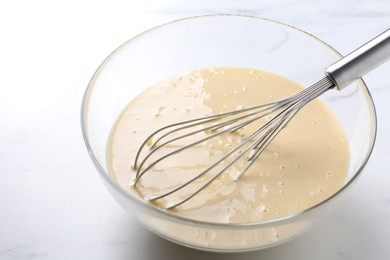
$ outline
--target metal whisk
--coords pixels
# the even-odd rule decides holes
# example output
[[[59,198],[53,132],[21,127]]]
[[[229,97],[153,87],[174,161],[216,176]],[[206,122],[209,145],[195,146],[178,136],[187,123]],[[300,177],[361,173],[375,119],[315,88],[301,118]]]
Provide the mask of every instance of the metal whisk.
[[[230,161],[224,166],[199,188],[178,202],[169,203],[164,207],[169,210],[186,202],[203,190],[228,169],[244,156],[248,157],[246,167],[237,175],[237,179],[245,173],[284,127],[288,124],[297,112],[308,103],[330,89],[336,88],[340,90],[386,61],[390,58],[390,29],[383,33],[332,65],[325,69],[325,77],[302,91],[287,98],[270,103],[209,116],[176,123],[162,127],[150,135],[143,143],[138,150],[133,167],[137,171],[133,184],[136,188],[140,179],[153,167],[163,160],[196,145],[200,144],[225,133],[234,132],[254,122],[271,115],[273,116],[252,134],[242,140],[240,144],[195,176],[186,182],[165,193],[150,197],[149,201],[162,199],[186,187],[212,170],[225,161]],[[195,135],[202,132],[210,133],[202,138],[184,145],[156,159],[152,159],[152,155],[156,152],[179,140]],[[149,151],[141,160],[141,154],[149,145]]]

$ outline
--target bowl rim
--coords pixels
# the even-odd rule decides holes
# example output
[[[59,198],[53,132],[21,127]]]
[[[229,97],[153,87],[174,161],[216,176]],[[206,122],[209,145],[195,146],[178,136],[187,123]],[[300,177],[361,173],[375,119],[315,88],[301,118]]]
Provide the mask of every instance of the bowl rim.
[[[158,29],[175,23],[180,22],[211,17],[228,17],[249,19],[253,19],[269,23],[274,23],[303,34],[327,48],[340,58],[343,57],[339,52],[326,42],[307,32],[294,26],[267,18],[248,15],[234,14],[210,14],[204,15],[191,16],[177,19],[158,25],[142,32],[132,37],[113,50],[103,61],[96,70],[89,82],[83,96],[81,106],[80,117],[82,134],[85,145],[94,165],[103,179],[118,192],[122,195],[143,208],[157,214],[183,223],[207,227],[218,228],[237,228],[237,229],[272,226],[286,223],[296,218],[301,217],[312,212],[336,198],[354,183],[366,165],[372,153],[375,144],[377,133],[377,118],[375,106],[370,92],[362,78],[357,79],[363,91],[372,110],[371,120],[372,122],[371,137],[372,141],[368,147],[368,151],[356,172],[339,190],[326,199],[308,208],[286,216],[265,221],[250,222],[244,223],[222,223],[203,221],[186,218],[175,214],[170,211],[156,207],[141,199],[137,199],[119,185],[110,175],[100,164],[93,151],[88,139],[87,128],[86,124],[89,99],[93,89],[96,80],[104,67],[115,54],[131,42],[148,33]]]

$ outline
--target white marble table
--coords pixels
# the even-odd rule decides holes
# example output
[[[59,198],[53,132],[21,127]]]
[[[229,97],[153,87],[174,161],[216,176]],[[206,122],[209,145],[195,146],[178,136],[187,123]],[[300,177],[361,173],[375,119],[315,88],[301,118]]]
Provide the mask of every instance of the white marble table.
[[[277,247],[251,253],[230,255],[206,253],[185,248],[166,241],[137,226],[133,218],[118,206],[105,189],[97,175],[84,146],[80,130],[79,113],[82,95],[95,69],[112,50],[129,38],[152,26],[178,18],[195,15],[217,13],[236,13],[260,16],[291,24],[307,31],[323,39],[344,54],[390,26],[390,0],[328,0],[321,3],[307,0],[295,1],[280,0],[266,1],[114,1],[36,1],[1,1],[0,9],[0,182],[0,259],[184,259],[304,259],[390,259],[390,175],[389,171],[390,145],[390,62],[365,77],[376,104],[378,115],[378,135],[375,150],[360,179],[338,209],[317,227],[302,237]]]

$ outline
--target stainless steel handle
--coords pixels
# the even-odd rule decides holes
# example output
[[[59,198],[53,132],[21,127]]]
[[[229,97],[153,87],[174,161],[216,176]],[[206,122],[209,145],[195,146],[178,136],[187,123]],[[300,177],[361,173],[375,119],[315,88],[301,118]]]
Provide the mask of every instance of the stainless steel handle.
[[[335,81],[336,87],[340,90],[347,86],[355,80],[369,72],[385,62],[390,59],[390,29],[389,29],[378,36],[354,51],[330,66],[325,69],[325,74],[330,75],[333,79]]]

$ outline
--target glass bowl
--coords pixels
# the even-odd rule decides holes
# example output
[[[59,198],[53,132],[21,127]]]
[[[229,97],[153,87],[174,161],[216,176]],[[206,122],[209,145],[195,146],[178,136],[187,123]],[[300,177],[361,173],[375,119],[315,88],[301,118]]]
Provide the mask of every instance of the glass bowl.
[[[340,92],[332,90],[320,97],[336,114],[345,130],[350,146],[350,165],[347,180],[341,189],[326,200],[312,207],[292,215],[264,222],[237,224],[210,223],[191,220],[176,216],[169,211],[159,209],[133,196],[120,187],[110,175],[107,169],[106,156],[107,143],[111,129],[120,113],[133,98],[144,89],[163,79],[194,69],[216,66],[248,67],[277,73],[303,85],[308,86],[323,77],[323,70],[341,57],[337,51],[319,39],[299,29],[275,21],[254,17],[231,15],[209,15],[182,19],[162,25],[147,31],[127,41],[106,58],[93,76],[87,88],[82,105],[81,121],[84,140],[92,160],[110,193],[129,213],[135,216],[150,230],[162,237],[182,245],[207,251],[230,252],[249,251],[274,246],[292,239],[305,232],[321,219],[328,215],[362,171],[372,151],[376,133],[376,115],[372,99],[365,83],[360,79]]]

